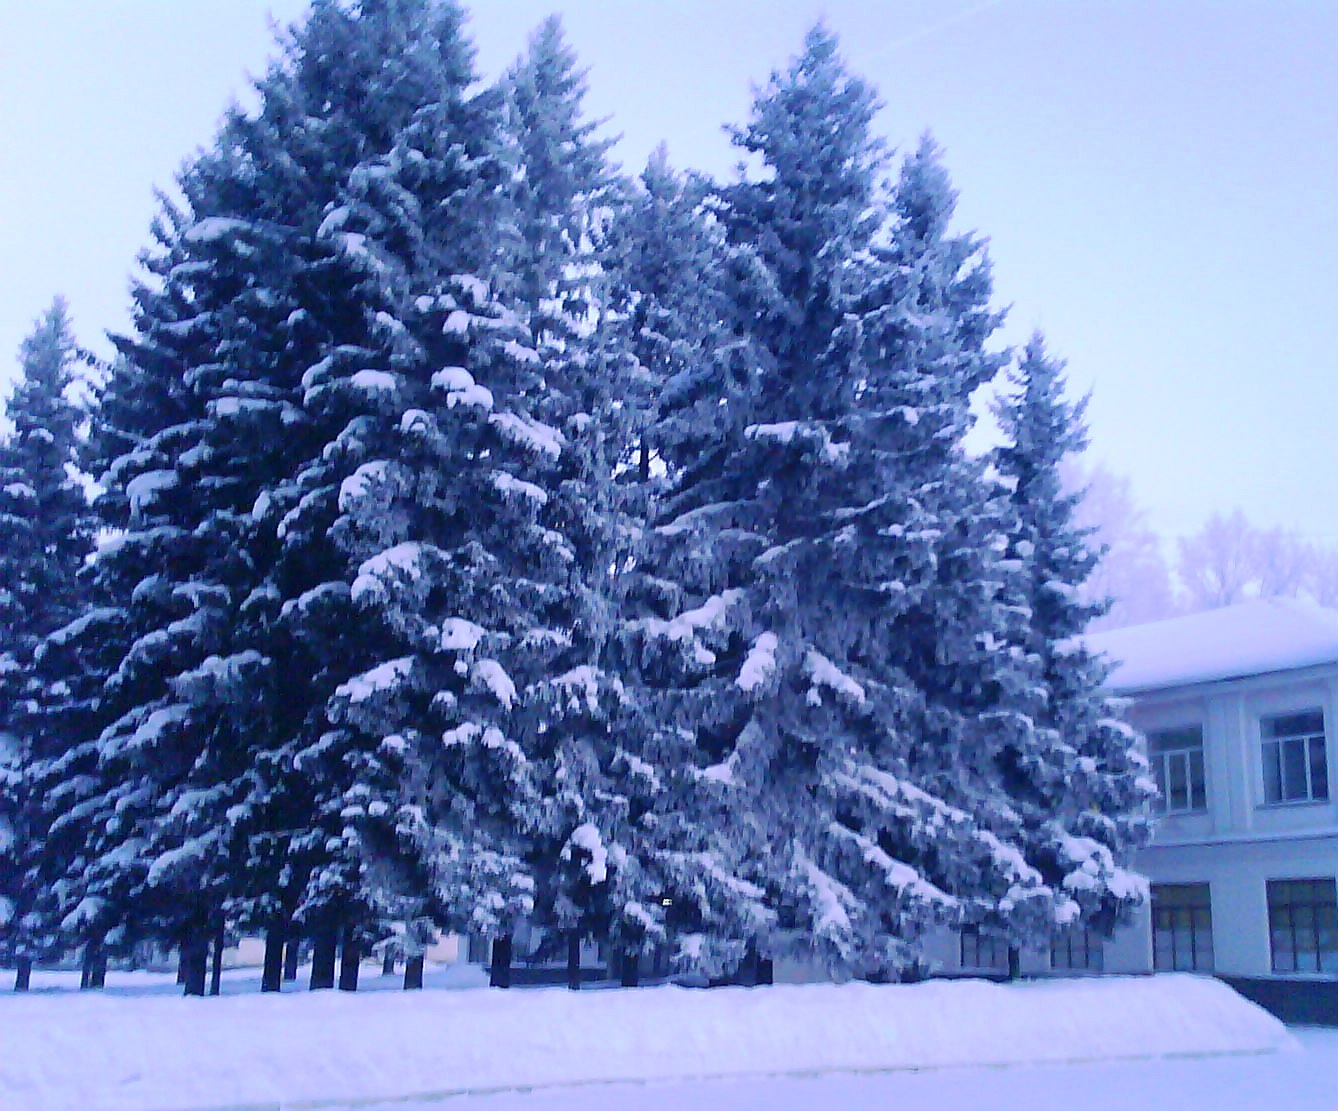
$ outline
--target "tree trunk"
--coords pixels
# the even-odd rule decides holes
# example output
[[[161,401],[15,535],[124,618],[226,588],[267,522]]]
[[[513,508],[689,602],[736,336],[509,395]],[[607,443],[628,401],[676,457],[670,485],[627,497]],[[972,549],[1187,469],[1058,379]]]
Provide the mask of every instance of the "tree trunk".
[[[221,993],[221,979],[223,960],[223,952],[226,944],[225,927],[221,921],[218,926],[213,940],[212,965],[210,975],[209,995],[218,997]]]
[[[382,972],[382,976],[392,976],[395,971],[395,957],[393,952],[387,951],[383,957]]]
[[[208,940],[193,938],[182,945],[181,960],[186,970],[184,989],[184,995],[203,997],[206,993],[206,988],[208,957]]]
[[[568,988],[574,991],[581,989],[581,933],[577,930],[572,930],[568,933],[567,942],[567,972]]]
[[[425,960],[422,954],[408,958],[405,963],[404,980],[404,990],[421,990],[423,986],[424,965]]]
[[[80,990],[97,990],[103,988],[105,981],[106,961],[104,952],[100,942],[87,942],[84,948],[82,963]]]
[[[759,956],[756,958],[754,984],[760,986],[768,986],[774,984],[774,968],[773,959]]]
[[[637,987],[639,983],[640,956],[637,952],[623,950],[620,954],[620,985],[627,988]]]
[[[1014,946],[1009,946],[1007,956],[1007,980],[1014,981],[1020,978],[1020,952],[1018,948]]]
[[[283,962],[283,979],[289,982],[296,981],[299,967],[302,941],[301,936],[292,936],[286,940]]]
[[[14,987],[14,992],[25,992],[30,990],[30,983],[33,964],[32,960],[28,958],[19,958],[16,965],[16,973]]]
[[[512,941],[509,935],[494,939],[492,946],[492,956],[490,970],[490,986],[505,989],[511,986]]]
[[[353,937],[351,933],[345,937],[341,950],[341,956],[338,985],[339,991],[356,992],[358,986],[359,970],[361,955],[361,943]]]
[[[178,949],[178,961],[176,975],[176,983],[179,985],[184,985],[187,978],[187,970],[185,960],[185,953],[184,949]]]
[[[332,929],[323,929],[314,934],[310,983],[310,990],[322,990],[334,988],[337,947],[337,933]]]
[[[283,977],[284,936],[281,927],[273,926],[266,933],[261,986],[261,992],[280,992]]]

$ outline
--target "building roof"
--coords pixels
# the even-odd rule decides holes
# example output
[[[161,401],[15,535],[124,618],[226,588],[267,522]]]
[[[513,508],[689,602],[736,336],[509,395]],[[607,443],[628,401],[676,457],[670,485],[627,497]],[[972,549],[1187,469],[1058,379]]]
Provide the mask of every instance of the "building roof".
[[[1108,684],[1118,692],[1148,691],[1198,683],[1225,680],[1338,662],[1338,612],[1294,599],[1254,600],[1237,605],[1147,624],[1091,634],[1084,639],[1088,649],[1104,654],[1115,664]]]

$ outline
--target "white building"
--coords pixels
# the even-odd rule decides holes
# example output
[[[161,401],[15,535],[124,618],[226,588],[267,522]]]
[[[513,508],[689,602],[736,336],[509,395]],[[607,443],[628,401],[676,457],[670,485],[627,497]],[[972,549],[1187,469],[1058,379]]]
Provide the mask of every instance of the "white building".
[[[1116,661],[1110,687],[1131,700],[1127,717],[1148,738],[1148,755],[1163,795],[1156,833],[1135,864],[1151,880],[1151,904],[1111,940],[1082,937],[1052,954],[1023,954],[1023,972],[1055,967],[1113,971],[1188,970],[1217,974],[1287,1017],[1338,1022],[1338,761],[1332,754],[1338,720],[1338,613],[1291,600],[1255,602],[1088,637],[1089,645]],[[935,955],[949,971],[996,970],[1004,958],[994,947],[966,937]]]

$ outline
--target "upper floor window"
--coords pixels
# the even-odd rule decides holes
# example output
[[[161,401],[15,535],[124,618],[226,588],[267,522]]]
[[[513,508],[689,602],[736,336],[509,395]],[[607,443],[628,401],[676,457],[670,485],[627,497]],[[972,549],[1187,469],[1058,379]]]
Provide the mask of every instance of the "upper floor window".
[[[1207,803],[1203,736],[1202,727],[1196,724],[1177,728],[1148,732],[1149,754],[1161,795],[1161,807],[1168,813],[1200,811],[1206,809]]]
[[[1329,794],[1323,711],[1315,709],[1261,719],[1263,785],[1265,802],[1274,803],[1329,799]]]

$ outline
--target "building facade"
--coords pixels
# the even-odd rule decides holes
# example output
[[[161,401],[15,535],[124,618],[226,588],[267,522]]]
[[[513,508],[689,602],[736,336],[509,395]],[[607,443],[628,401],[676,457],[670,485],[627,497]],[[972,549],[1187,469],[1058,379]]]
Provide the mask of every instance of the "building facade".
[[[1147,739],[1147,756],[1162,793],[1154,838],[1135,863],[1151,884],[1151,901],[1109,940],[1081,935],[1047,953],[1022,954],[1022,971],[1191,971],[1218,975],[1289,1018],[1338,1022],[1338,718],[1338,612],[1289,601],[1256,602],[1088,637],[1088,644],[1113,660],[1112,691],[1130,700],[1127,718]],[[996,971],[1007,958],[994,947],[968,937],[944,940],[935,956],[948,972]]]

